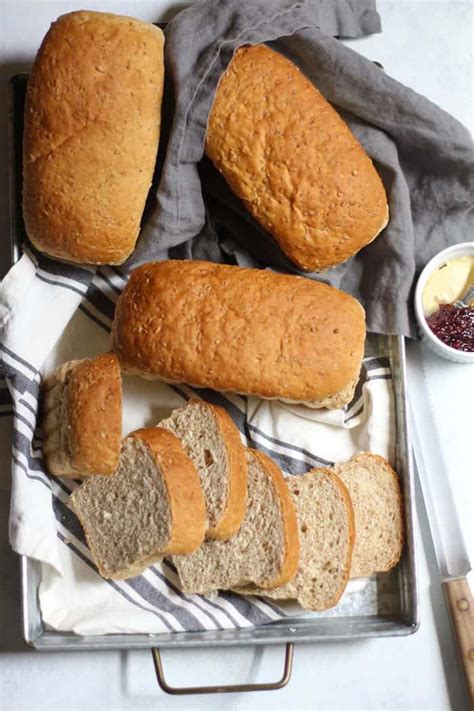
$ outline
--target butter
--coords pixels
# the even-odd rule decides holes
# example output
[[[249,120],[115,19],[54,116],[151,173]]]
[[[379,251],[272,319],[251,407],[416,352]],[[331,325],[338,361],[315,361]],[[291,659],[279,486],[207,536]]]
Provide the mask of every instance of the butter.
[[[452,303],[463,296],[466,292],[468,288],[474,281],[474,257],[467,255],[448,260],[437,268],[429,278],[426,283],[423,291],[422,298],[423,309],[425,316],[429,316],[439,309],[440,304]]]

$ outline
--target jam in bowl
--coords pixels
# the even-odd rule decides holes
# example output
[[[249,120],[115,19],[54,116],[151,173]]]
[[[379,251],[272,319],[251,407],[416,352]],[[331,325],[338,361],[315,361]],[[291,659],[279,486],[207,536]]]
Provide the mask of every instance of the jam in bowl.
[[[435,352],[443,357],[455,362],[474,363],[474,301],[460,303],[474,283],[474,241],[454,246],[442,251],[429,262],[420,274],[415,292],[415,311],[422,340]]]
[[[441,304],[438,310],[427,318],[427,323],[433,333],[444,343],[452,348],[466,352],[474,352],[474,306],[457,306],[454,304]]]

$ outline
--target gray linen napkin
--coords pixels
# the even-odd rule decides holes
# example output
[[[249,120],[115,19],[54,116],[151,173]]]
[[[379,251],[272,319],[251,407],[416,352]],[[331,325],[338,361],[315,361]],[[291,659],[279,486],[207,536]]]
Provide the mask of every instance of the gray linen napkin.
[[[299,273],[283,254],[271,237],[253,220],[203,154],[206,125],[217,83],[236,49],[243,44],[265,42],[294,61],[342,115],[378,167],[389,197],[391,221],[381,236],[346,263],[321,274],[306,275],[341,288],[357,297],[365,307],[370,331],[417,336],[410,304],[416,273],[434,253],[448,245],[470,239],[473,233],[474,156],[469,132],[446,112],[385,74],[381,69],[333,37],[354,37],[380,31],[380,21],[373,1],[311,0],[297,2],[253,0],[205,0],[179,13],[166,30],[166,63],[175,94],[174,111],[169,133],[165,130],[166,149],[158,189],[150,201],[139,244],[127,266],[135,266],[151,259],[174,257],[231,261]]]

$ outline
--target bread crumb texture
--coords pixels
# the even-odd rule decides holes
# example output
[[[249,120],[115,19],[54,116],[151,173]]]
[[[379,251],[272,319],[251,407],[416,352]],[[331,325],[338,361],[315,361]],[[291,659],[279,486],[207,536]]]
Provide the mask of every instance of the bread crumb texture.
[[[176,566],[182,588],[185,592],[205,594],[214,591],[254,583],[261,586],[270,586],[284,575],[288,580],[296,570],[299,549],[296,530],[296,514],[290,501],[283,498],[274,478],[275,465],[262,454],[247,450],[248,464],[248,498],[245,516],[237,535],[226,541],[206,541],[194,554],[187,556],[176,556],[172,559]],[[279,476],[284,486],[282,473],[278,472]]]
[[[207,537],[225,540],[236,534],[241,524],[245,513],[247,493],[247,465],[244,445],[241,441],[239,433],[231,418],[222,408],[203,401],[192,400],[185,406],[174,410],[170,416],[159,423],[159,427],[167,429],[178,437],[187,456],[191,459],[199,474],[207,512]]]
[[[344,592],[349,576],[354,540],[354,517],[351,501],[347,490],[341,480],[330,471],[325,469],[315,469],[302,476],[288,476],[286,481],[297,512],[301,550],[298,569],[295,576],[285,585],[268,590],[264,590],[253,587],[235,590],[240,593],[264,596],[275,599],[288,599],[297,600],[302,607],[314,611],[321,611],[335,606]]]
[[[123,440],[119,466],[111,477],[91,477],[71,494],[71,501],[84,529],[87,541],[100,574],[106,578],[128,578],[138,575],[151,564],[160,560],[167,554],[187,554],[195,550],[203,542],[206,522],[205,506],[197,472],[174,434],[158,427],[138,430]]]
[[[356,538],[351,569],[351,578],[363,577],[391,569],[398,563],[402,551],[404,534],[402,497],[398,476],[385,459],[380,456],[365,452],[353,457],[349,462],[336,465],[334,470],[348,488],[354,507],[356,530]]]
[[[85,531],[86,538],[101,575],[106,578],[129,577],[143,567],[141,562],[159,560],[161,552],[166,549],[170,539],[172,526],[171,509],[167,487],[161,471],[157,470],[156,462],[149,448],[143,440],[132,436],[124,439],[119,467],[111,477],[90,479],[72,494],[73,506]]]

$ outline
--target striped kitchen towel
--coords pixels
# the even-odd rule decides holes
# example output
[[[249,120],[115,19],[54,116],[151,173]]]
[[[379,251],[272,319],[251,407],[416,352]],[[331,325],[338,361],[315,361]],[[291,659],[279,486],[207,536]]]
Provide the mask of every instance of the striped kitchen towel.
[[[115,303],[127,280],[123,272],[115,267],[101,267],[96,270],[62,265],[28,250],[5,278],[0,291],[0,364],[3,381],[0,391],[0,434],[3,450],[12,449],[12,494],[10,520],[10,541],[17,552],[42,561],[40,599],[43,621],[54,629],[85,634],[194,631],[242,628],[271,622],[302,611],[296,607],[225,592],[212,596],[185,595],[180,591],[175,570],[169,562],[151,566],[142,576],[122,581],[105,581],[98,575],[79,524],[69,505],[70,490],[78,484],[47,475],[43,462],[41,422],[39,417],[41,377],[67,360],[93,356],[107,350]],[[342,410],[329,412],[250,397],[146,381],[132,376],[124,376],[124,434],[143,426],[154,425],[192,395],[218,404],[226,408],[238,427],[244,442],[272,456],[286,475],[298,475],[315,466],[323,466],[347,459],[360,450],[370,450],[392,459],[395,436],[391,374],[387,357],[365,357],[361,377],[352,402]],[[356,614],[376,610],[375,582],[348,591],[337,607],[320,615]]]

